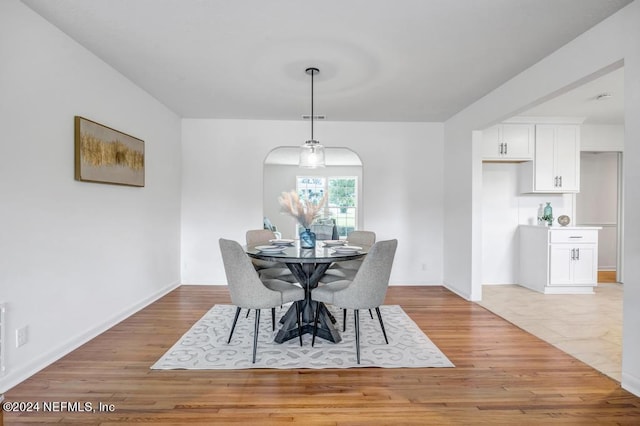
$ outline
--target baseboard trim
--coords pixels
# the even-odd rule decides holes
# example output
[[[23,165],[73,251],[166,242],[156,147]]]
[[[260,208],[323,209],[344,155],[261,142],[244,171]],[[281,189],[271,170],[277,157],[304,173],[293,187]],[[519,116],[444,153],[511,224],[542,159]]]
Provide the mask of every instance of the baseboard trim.
[[[5,393],[12,388],[46,367],[112,327],[137,312],[164,296],[181,285],[180,282],[173,282],[144,299],[106,320],[100,324],[67,341],[58,347],[38,357],[31,362],[15,371],[7,373],[0,382],[0,394]]]
[[[621,387],[628,391],[636,396],[640,397],[640,378],[631,375],[623,372],[622,375]]]
[[[471,295],[462,293],[455,288],[445,283],[442,286],[465,300],[470,301],[477,301],[472,299]]]

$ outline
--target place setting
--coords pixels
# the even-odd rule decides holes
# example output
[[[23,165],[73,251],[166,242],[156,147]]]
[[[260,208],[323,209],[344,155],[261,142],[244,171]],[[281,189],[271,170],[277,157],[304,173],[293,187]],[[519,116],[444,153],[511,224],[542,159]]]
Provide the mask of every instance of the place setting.
[[[331,247],[333,251],[334,254],[341,255],[355,254],[362,250],[363,248],[359,246],[341,245],[342,246],[337,246]]]
[[[346,240],[326,240],[324,241],[323,242],[323,246],[326,247],[331,247],[344,246],[348,244],[348,241]]]
[[[270,245],[260,245],[255,247],[255,249],[261,252],[266,253],[280,253],[287,249],[288,245],[279,245],[274,244]]]
[[[288,247],[286,246],[293,246],[295,242],[295,240],[291,239],[272,239],[268,241],[271,245]]]

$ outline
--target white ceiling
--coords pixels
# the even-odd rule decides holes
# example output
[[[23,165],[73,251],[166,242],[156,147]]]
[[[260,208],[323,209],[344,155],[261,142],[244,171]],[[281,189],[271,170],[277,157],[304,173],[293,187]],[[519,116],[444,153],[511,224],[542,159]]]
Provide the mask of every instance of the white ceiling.
[[[315,79],[315,113],[327,115],[327,120],[369,121],[443,121],[626,5],[632,0],[328,0],[316,2],[292,0],[22,0],[27,5],[181,116],[192,118],[238,118],[298,120],[310,111],[310,77],[303,71],[310,66],[317,66],[321,72]]]
[[[564,94],[531,109],[520,115],[552,117],[557,116],[585,118],[584,124],[624,124],[624,68],[620,68],[567,92]],[[602,97],[598,100],[599,95],[611,95]]]

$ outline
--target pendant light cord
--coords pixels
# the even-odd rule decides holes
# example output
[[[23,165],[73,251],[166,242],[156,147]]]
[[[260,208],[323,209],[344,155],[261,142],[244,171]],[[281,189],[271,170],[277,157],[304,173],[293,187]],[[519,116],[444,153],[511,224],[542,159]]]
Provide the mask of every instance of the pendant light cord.
[[[311,71],[311,140],[314,141],[314,75],[315,71],[313,68]]]
[[[315,142],[314,137],[314,75],[319,72],[319,68],[311,67],[305,70],[307,74],[311,74],[311,118],[310,116],[311,122],[311,141],[312,145]]]

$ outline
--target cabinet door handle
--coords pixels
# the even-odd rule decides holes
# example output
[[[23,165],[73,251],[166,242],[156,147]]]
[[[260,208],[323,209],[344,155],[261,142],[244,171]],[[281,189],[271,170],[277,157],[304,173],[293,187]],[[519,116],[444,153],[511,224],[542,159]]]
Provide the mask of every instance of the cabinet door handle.
[[[575,260],[575,249],[571,249],[571,260]]]
[[[499,146],[499,154],[502,155],[503,153],[503,143],[500,143]]]
[[[506,143],[504,143],[504,154],[507,155],[508,151],[508,144]]]
[[[569,236],[570,239],[579,239],[583,238],[583,236]]]
[[[580,258],[580,250],[579,248],[574,250],[576,250],[576,260],[578,260],[579,262]]]
[[[560,187],[564,186],[562,184],[562,176],[559,176],[559,185]]]
[[[554,187],[558,187],[558,178],[556,175],[554,178]]]

